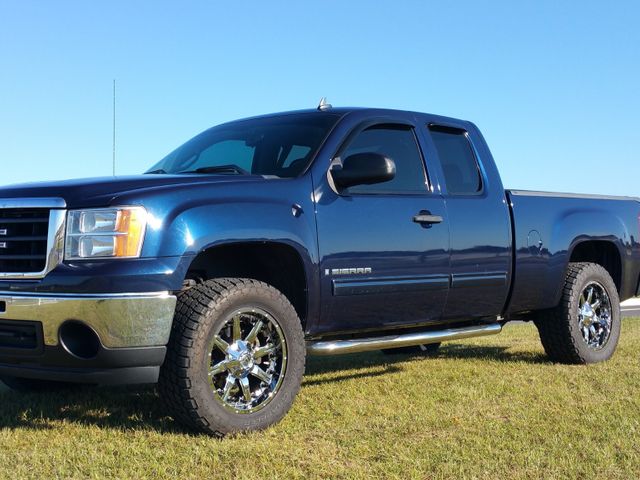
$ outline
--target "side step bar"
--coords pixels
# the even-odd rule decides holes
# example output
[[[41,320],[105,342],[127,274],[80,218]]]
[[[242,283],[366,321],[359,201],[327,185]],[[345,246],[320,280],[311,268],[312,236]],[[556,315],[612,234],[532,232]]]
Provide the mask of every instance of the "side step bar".
[[[366,338],[326,341],[308,341],[306,345],[308,355],[323,356],[354,353],[376,350],[419,345],[497,334],[501,332],[502,327],[498,322],[486,325],[424,332]]]

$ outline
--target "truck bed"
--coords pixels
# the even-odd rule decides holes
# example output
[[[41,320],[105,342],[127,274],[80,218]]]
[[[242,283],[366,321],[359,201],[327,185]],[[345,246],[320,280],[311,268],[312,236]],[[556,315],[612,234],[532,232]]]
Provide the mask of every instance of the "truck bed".
[[[620,299],[624,300],[639,294],[640,262],[640,198],[515,190],[506,190],[512,221],[514,252],[514,273],[511,296],[507,312],[511,314],[542,308],[550,308],[558,303],[567,263],[581,260],[581,256],[589,249],[595,249],[609,265],[615,281],[620,290]]]

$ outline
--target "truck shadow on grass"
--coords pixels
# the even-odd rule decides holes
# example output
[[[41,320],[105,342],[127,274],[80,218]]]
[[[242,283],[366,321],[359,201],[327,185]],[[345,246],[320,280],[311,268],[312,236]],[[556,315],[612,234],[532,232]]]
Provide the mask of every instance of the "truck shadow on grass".
[[[24,393],[5,390],[0,395],[0,428],[45,430],[60,428],[60,422],[103,428],[126,430],[153,430],[166,433],[190,433],[169,417],[153,386],[107,387],[98,387],[85,386],[57,392]]]
[[[60,428],[60,422],[110,429],[129,430],[150,430],[163,433],[190,434],[169,416],[153,386],[107,387],[76,387],[68,391],[37,393],[20,393],[5,389],[0,391],[0,429],[30,429],[43,430]],[[427,362],[433,359],[467,359],[544,364],[548,362],[545,356],[539,353],[526,351],[513,352],[507,347],[455,344],[442,346],[436,354],[410,354],[386,355],[379,352],[374,352],[332,357],[309,357],[303,387],[341,382],[352,379],[391,375],[402,370],[401,362]],[[328,378],[322,378],[327,374],[333,374]]]
[[[325,383],[333,383],[346,380],[391,374],[402,369],[398,364],[409,361],[427,361],[435,359],[484,360],[506,362],[517,362],[533,364],[549,363],[547,357],[542,353],[527,351],[510,351],[510,347],[502,346],[482,346],[463,344],[445,344],[435,353],[402,353],[391,355],[386,355],[379,352],[373,352],[331,357],[311,357],[307,359],[306,378],[303,385],[317,385]],[[332,373],[331,378],[313,379],[313,375],[322,375]],[[370,370],[378,366],[383,370]],[[344,370],[344,374],[339,373]]]

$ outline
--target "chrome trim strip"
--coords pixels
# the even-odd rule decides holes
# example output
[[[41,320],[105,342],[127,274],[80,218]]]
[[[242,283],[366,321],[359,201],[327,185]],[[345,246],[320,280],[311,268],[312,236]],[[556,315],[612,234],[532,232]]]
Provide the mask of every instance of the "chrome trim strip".
[[[323,356],[363,352],[384,349],[420,345],[481,336],[497,334],[501,332],[502,327],[498,322],[486,325],[415,333],[356,339],[328,341],[311,341],[306,343],[307,351],[309,355]]]
[[[0,209],[17,208],[42,208],[61,209],[66,208],[67,205],[65,199],[54,197],[49,198],[45,197],[39,198],[35,197],[33,198],[0,198]]]
[[[0,209],[17,208],[47,208],[51,209],[49,213],[49,220],[47,246],[47,257],[44,270],[37,272],[0,272],[0,280],[37,280],[43,278],[63,261],[64,249],[64,240],[66,217],[66,210],[60,210],[66,207],[66,203],[64,199],[60,198],[17,198],[13,199],[0,199]]]
[[[404,276],[391,277],[334,279],[333,282],[333,292],[334,296],[373,294],[414,291],[446,290],[449,286],[449,275],[430,275],[428,276]]]
[[[42,323],[45,345],[54,346],[59,343],[58,330],[63,323],[69,320],[81,321],[91,327],[98,335],[103,345],[108,348],[140,347],[145,346],[165,346],[168,342],[177,298],[169,293],[159,292],[151,294],[126,294],[115,296],[106,295],[84,296],[37,296],[0,293],[0,304],[4,304],[4,311],[0,311],[0,320],[4,319],[14,321],[37,321]]]

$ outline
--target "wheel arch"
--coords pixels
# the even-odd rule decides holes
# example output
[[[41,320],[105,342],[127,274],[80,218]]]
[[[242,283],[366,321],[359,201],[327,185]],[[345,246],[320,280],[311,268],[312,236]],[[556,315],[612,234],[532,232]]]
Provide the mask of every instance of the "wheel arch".
[[[569,254],[569,263],[580,262],[586,262],[598,264],[604,268],[609,274],[613,280],[619,294],[620,293],[622,284],[622,255],[616,242],[609,240],[583,240],[575,243]]]
[[[612,215],[610,211],[592,208],[586,209],[569,209],[557,219],[550,238],[550,250],[553,256],[549,265],[545,293],[545,297],[554,299],[553,305],[557,305],[560,300],[561,292],[561,287],[571,262],[589,262],[599,264],[609,272],[620,295],[624,294],[625,278],[625,249],[624,242],[629,236],[625,223],[616,215]]]
[[[264,282],[276,288],[289,299],[300,319],[304,329],[309,324],[310,312],[313,306],[309,304],[309,290],[315,286],[311,258],[301,246],[286,241],[244,240],[215,243],[204,248],[190,261],[185,278],[186,283],[192,281],[199,282],[216,278],[228,277],[249,278]]]

